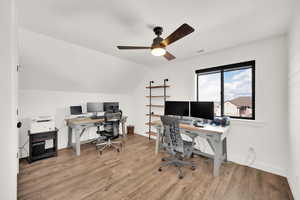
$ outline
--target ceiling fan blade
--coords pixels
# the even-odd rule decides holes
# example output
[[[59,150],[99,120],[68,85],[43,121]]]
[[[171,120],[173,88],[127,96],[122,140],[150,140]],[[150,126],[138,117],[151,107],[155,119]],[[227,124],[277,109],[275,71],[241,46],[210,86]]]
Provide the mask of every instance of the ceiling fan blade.
[[[176,58],[176,57],[167,51],[164,55],[165,58],[170,61]]]
[[[165,46],[169,45],[178,40],[184,37],[193,32],[194,32],[194,28],[193,28],[187,24],[186,23],[182,25],[178,28],[170,35],[166,38],[159,44],[163,44],[161,45]]]
[[[137,46],[118,46],[116,47],[120,50],[130,50],[145,49],[151,49],[151,47]]]

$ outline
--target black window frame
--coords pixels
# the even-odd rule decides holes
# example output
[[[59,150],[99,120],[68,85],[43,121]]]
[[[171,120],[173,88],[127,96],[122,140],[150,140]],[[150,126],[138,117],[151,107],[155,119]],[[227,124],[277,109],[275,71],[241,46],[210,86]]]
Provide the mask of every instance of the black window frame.
[[[256,64],[255,60],[251,60],[251,61],[242,62],[214,67],[201,69],[195,71],[197,79],[196,83],[197,85],[197,101],[199,101],[199,91],[198,80],[200,75],[219,73],[220,73],[221,79],[221,97],[220,101],[221,105],[221,116],[224,116],[224,71],[232,71],[240,69],[251,69],[252,75],[252,109],[252,117],[248,117],[228,116],[231,118],[240,119],[251,120],[255,120],[255,70],[255,64]]]

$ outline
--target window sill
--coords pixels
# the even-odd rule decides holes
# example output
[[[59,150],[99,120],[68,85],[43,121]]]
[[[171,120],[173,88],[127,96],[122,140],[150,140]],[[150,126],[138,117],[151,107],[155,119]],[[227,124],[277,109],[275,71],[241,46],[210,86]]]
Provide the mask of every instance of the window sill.
[[[247,119],[241,119],[231,118],[230,121],[232,125],[248,125],[258,127],[266,126],[266,123],[262,121],[253,120]]]

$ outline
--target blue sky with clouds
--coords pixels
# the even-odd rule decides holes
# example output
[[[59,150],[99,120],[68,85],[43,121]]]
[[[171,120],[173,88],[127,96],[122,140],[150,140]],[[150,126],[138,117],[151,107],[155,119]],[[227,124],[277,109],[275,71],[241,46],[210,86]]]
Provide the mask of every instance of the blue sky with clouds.
[[[251,96],[252,90],[252,86],[251,81],[252,77],[251,69],[244,69],[242,70],[228,71],[224,73],[224,95],[225,101],[233,99],[242,96]],[[218,74],[201,75],[198,80],[199,98],[200,101],[211,101],[220,102],[220,73],[216,73]]]
[[[224,95],[225,101],[233,99],[242,96],[251,96],[252,90],[252,82],[251,84],[252,74],[251,69],[242,69],[244,70],[240,70],[225,72],[224,75]]]

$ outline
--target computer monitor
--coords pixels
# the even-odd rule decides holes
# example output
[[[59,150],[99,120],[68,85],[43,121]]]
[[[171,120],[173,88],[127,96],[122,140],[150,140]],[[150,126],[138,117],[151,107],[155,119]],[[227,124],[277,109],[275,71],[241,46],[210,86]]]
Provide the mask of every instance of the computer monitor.
[[[206,119],[213,120],[214,118],[214,102],[190,102],[190,116],[192,117]]]
[[[189,116],[189,102],[187,101],[166,101],[165,104],[165,115],[169,115],[184,116]]]
[[[97,102],[88,102],[87,105],[87,111],[88,113],[92,113],[103,112],[103,103]]]
[[[119,110],[119,103],[117,102],[104,102],[104,111],[110,111],[115,112]]]
[[[70,111],[71,115],[81,115],[82,113],[82,107],[80,106],[70,106]]]

